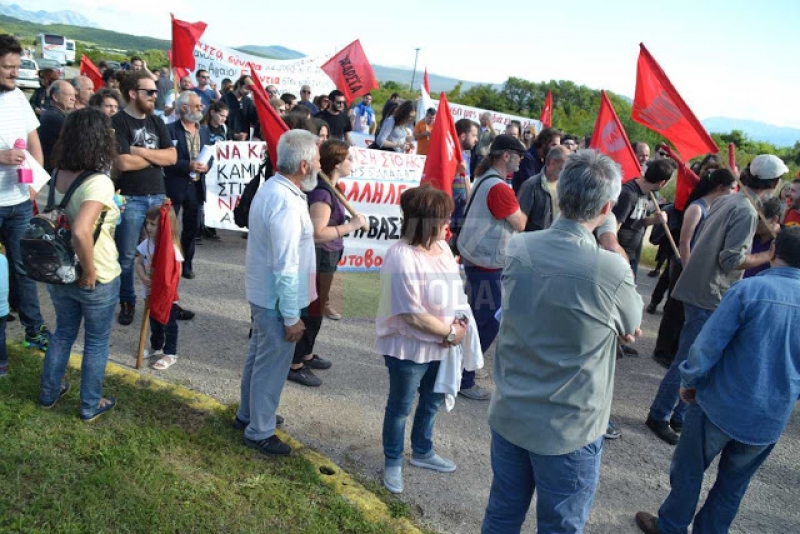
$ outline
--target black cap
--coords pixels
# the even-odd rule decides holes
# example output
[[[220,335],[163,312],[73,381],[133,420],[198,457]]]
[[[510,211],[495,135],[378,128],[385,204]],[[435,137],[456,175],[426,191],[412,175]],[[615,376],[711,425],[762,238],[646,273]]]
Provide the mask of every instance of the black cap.
[[[510,135],[504,134],[498,134],[495,138],[490,147],[490,152],[494,153],[496,152],[513,151],[522,154],[528,149],[516,138]]]

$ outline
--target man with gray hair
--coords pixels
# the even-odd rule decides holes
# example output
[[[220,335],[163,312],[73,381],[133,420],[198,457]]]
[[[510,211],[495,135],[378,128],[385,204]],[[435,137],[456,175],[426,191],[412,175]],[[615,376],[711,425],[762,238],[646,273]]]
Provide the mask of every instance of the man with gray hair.
[[[599,476],[601,452],[613,394],[617,339],[631,340],[638,334],[643,306],[628,265],[619,255],[600,249],[592,232],[606,219],[621,189],[620,168],[608,157],[590,149],[569,156],[557,183],[561,216],[549,229],[514,235],[507,244],[503,277],[503,311],[494,369],[496,388],[488,411],[492,437],[491,458],[494,475],[482,533],[520,532],[535,489],[537,493],[537,524],[540,532],[582,532],[593,502]]]
[[[89,101],[94,92],[94,83],[88,76],[80,75],[72,79],[71,83],[76,92],[75,97],[75,102],[74,109],[83,109],[89,106]]]
[[[477,167],[481,160],[489,154],[491,145],[495,138],[498,134],[494,128],[492,120],[492,114],[486,110],[479,117],[479,125],[478,140],[474,148],[470,163],[471,164],[470,175],[475,176]]]
[[[549,228],[555,218],[559,217],[560,211],[556,192],[558,177],[565,164],[567,156],[571,153],[569,149],[561,144],[551,148],[548,152],[545,159],[545,166],[542,171],[526,180],[517,194],[521,211],[527,215],[527,220],[525,231],[535,231]]]
[[[70,83],[63,80],[57,80],[50,85],[48,92],[50,99],[50,105],[41,113],[39,133],[44,159],[44,168],[49,173],[53,171],[51,160],[52,151],[58,139],[67,114],[75,108],[76,98],[76,91]]]
[[[316,186],[320,162],[316,136],[304,130],[291,130],[282,135],[278,144],[277,173],[258,190],[251,204],[246,256],[246,297],[250,305],[252,321],[252,334],[241,382],[241,401],[233,426],[244,430],[244,444],[266,455],[289,455],[292,449],[275,435],[275,427],[283,421],[276,412],[293,357],[296,342],[302,337],[305,326],[300,316],[303,309],[316,299],[314,229],[309,215],[305,192],[311,192]]]

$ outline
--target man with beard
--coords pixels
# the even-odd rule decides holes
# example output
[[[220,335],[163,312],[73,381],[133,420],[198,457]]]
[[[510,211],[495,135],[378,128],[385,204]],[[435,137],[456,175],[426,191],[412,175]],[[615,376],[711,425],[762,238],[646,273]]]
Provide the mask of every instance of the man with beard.
[[[166,197],[163,174],[163,167],[176,164],[177,154],[166,126],[162,120],[153,114],[157,90],[156,84],[149,72],[142,70],[129,73],[122,80],[121,89],[127,105],[111,119],[119,147],[115,167],[119,174],[116,179],[116,186],[127,199],[115,236],[122,272],[121,279],[119,324],[128,325],[133,321],[136,297],[134,286],[133,265],[140,234],[147,210],[152,207],[161,205]]]
[[[455,232],[459,230],[463,222],[464,210],[466,206],[467,200],[470,194],[471,182],[469,173],[471,168],[470,162],[471,152],[477,143],[478,127],[474,122],[469,119],[464,118],[458,120],[455,124],[456,131],[461,149],[463,162],[460,167],[456,172],[452,186],[453,198],[455,207],[451,219],[451,230]]]
[[[329,93],[330,104],[330,108],[320,112],[317,116],[328,124],[329,128],[329,137],[332,139],[339,139],[347,142],[351,145],[353,144],[350,138],[350,132],[352,129],[352,124],[347,114],[344,110],[346,105],[346,100],[344,95],[339,89],[335,89]]]
[[[25,329],[25,346],[46,350],[50,334],[43,322],[40,310],[37,289],[34,281],[25,276],[20,249],[20,241],[27,228],[33,213],[29,185],[19,183],[17,168],[27,159],[25,150],[14,148],[17,140],[25,141],[29,153],[39,164],[43,164],[43,156],[37,129],[40,123],[21,90],[16,87],[15,81],[18,75],[21,62],[22,49],[17,39],[10,35],[0,35],[0,134],[0,231],[5,239],[9,268],[15,270],[15,281],[19,297],[19,317]],[[0,318],[0,329],[5,329],[5,321]]]
[[[191,89],[200,99],[204,109],[207,109],[212,100],[217,100],[221,98],[221,95],[218,90],[215,83],[210,83],[210,76],[207,70],[201,69],[196,72],[197,85]]]
[[[251,92],[250,88],[253,84],[253,80],[247,75],[242,75],[235,83],[232,90],[227,93],[222,97],[221,101],[228,107],[229,113],[227,121],[228,127],[233,136],[233,140],[240,141],[249,140],[251,128],[257,124],[257,117],[255,107],[250,97]]]
[[[284,133],[277,145],[277,173],[260,187],[251,203],[246,258],[246,297],[251,308],[252,328],[248,355],[242,373],[240,406],[233,425],[244,430],[244,445],[265,454],[283,456],[291,453],[291,448],[275,435],[275,427],[283,421],[276,413],[297,342],[302,336],[305,326],[300,316],[303,309],[316,299],[314,233],[305,193],[315,189],[320,165],[316,136],[304,130],[292,130]]]
[[[180,120],[168,125],[169,134],[177,151],[177,160],[175,164],[165,168],[165,186],[167,195],[171,200],[176,213],[182,208],[181,246],[184,257],[182,277],[189,279],[195,278],[192,262],[195,251],[195,239],[198,233],[198,222],[199,203],[204,202],[205,196],[205,184],[204,175],[208,172],[209,166],[198,162],[197,158],[203,146],[210,144],[210,133],[207,126],[199,124],[203,117],[203,105],[200,98],[194,92],[186,91],[179,96],[176,105]]]
[[[58,139],[67,114],[74,109],[76,100],[76,91],[69,82],[59,80],[51,84],[49,92],[51,104],[41,115],[39,133],[44,159],[44,168],[48,173],[52,173],[51,153]]]
[[[89,101],[94,92],[94,83],[88,76],[79,75],[72,79],[71,83],[75,89],[76,94],[75,97],[75,109],[83,109],[89,106]]]

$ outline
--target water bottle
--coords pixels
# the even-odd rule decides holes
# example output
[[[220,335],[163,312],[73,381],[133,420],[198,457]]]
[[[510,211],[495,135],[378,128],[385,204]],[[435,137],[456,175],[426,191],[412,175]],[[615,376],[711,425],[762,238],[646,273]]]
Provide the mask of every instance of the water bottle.
[[[28,166],[26,161],[22,161],[24,162],[17,168],[18,178],[18,183],[23,184],[33,184],[33,170]],[[19,150],[25,150],[27,147],[26,141],[23,139],[17,139],[14,144],[14,149]]]

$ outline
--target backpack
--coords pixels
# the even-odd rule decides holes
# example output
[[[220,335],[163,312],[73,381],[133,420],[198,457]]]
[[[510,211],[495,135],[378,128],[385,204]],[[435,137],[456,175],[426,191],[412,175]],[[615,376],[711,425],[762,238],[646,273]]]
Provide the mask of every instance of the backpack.
[[[257,175],[252,178],[247,184],[242,192],[239,201],[233,210],[234,223],[241,228],[248,228],[249,222],[249,213],[251,204],[261,184],[262,176],[271,176],[272,166],[267,155],[260,166]]]
[[[20,242],[21,257],[26,276],[36,281],[56,285],[65,285],[75,283],[80,279],[81,271],[78,257],[73,248],[70,222],[66,213],[66,207],[72,195],[87,177],[97,174],[96,171],[86,171],[76,177],[59,204],[55,205],[55,187],[57,176],[57,170],[51,178],[47,204],[42,212],[30,219],[28,227]],[[101,214],[94,235],[94,242],[98,239],[106,213],[105,209]]]

